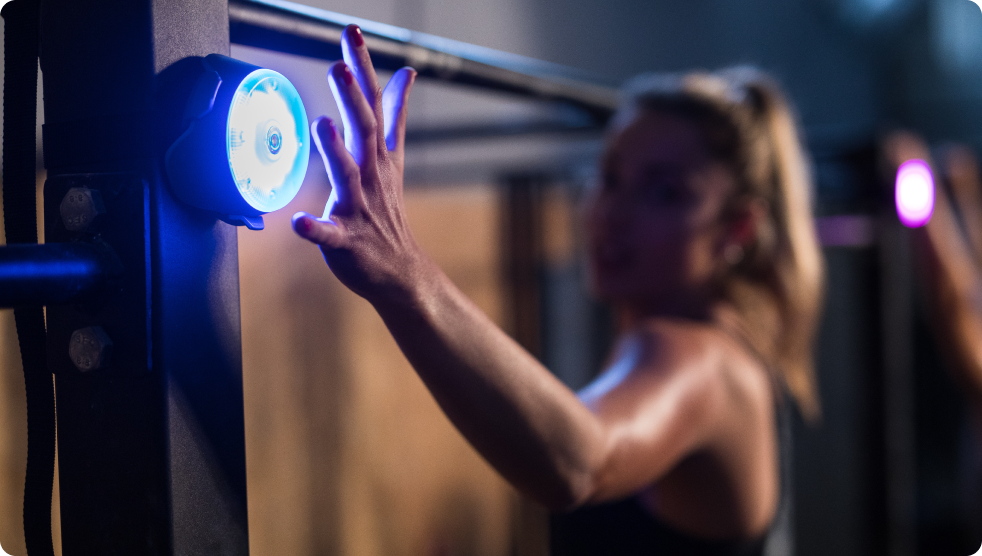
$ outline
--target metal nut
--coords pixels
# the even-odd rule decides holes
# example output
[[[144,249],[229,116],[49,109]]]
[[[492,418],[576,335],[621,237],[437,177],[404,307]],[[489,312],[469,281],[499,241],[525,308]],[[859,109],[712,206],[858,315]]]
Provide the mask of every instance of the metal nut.
[[[109,365],[113,344],[110,338],[100,326],[91,326],[74,331],[70,340],[69,355],[73,363],[79,371],[86,372],[105,368]]]
[[[86,231],[98,217],[106,212],[102,198],[99,191],[83,187],[73,187],[67,192],[60,205],[60,213],[62,221],[66,229],[73,232]]]

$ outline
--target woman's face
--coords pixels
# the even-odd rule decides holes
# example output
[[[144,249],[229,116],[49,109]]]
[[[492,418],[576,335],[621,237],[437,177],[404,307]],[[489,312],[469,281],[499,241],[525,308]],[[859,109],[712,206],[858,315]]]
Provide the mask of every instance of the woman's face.
[[[713,294],[713,281],[721,269],[726,227],[722,217],[724,205],[734,188],[734,176],[725,166],[709,159],[697,127],[679,116],[651,111],[642,111],[612,138],[602,161],[601,182],[588,205],[587,222],[591,286],[598,297],[635,316],[658,314],[700,317],[708,315]]]

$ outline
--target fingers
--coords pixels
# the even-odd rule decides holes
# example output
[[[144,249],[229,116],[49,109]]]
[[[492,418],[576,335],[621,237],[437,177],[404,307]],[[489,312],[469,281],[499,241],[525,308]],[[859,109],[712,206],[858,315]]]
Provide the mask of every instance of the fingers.
[[[932,167],[932,171],[938,179],[937,171],[932,160],[929,146],[919,135],[905,131],[891,133],[883,142],[882,151],[890,171],[894,176],[902,164],[908,161],[918,159],[924,161]],[[947,201],[945,189],[937,178],[935,181],[935,202],[933,212],[925,232],[933,229],[937,234],[939,229],[948,227],[947,223],[949,208]]]
[[[295,232],[301,237],[328,249],[335,249],[343,246],[345,236],[343,224],[316,218],[309,214],[304,212],[298,212],[293,216],[292,223]]]
[[[894,173],[906,161],[916,159],[923,160],[932,166],[934,172],[938,172],[931,158],[929,146],[920,136],[913,133],[904,131],[895,133],[884,142],[884,151]],[[943,233],[949,233],[949,226],[951,218],[951,209],[947,191],[939,179],[935,179],[935,202],[933,214],[927,228],[936,231],[943,229]],[[937,174],[936,178],[944,177]]]
[[[344,146],[334,124],[329,118],[321,117],[312,122],[311,129],[315,145],[320,153],[332,185],[332,199],[336,202],[328,208],[340,207],[342,213],[349,213],[356,208],[364,205],[364,196],[361,183],[359,167],[351,155]],[[325,218],[331,215],[325,212]]]
[[[378,138],[378,122],[374,113],[349,67],[343,62],[336,62],[328,72],[328,80],[340,112],[344,124],[345,144],[357,164],[363,168],[374,167],[377,160]]]
[[[883,148],[884,154],[893,172],[906,161],[914,159],[920,159],[930,163],[931,161],[929,148],[925,142],[918,135],[908,132],[896,132],[886,138],[883,144]]]
[[[914,231],[914,239],[918,246],[917,253],[921,260],[921,269],[929,283],[936,285],[940,275],[950,275],[952,267],[965,267],[965,263],[970,261],[969,247],[964,240],[952,210],[951,201],[947,188],[942,183],[944,176],[936,174],[935,199],[933,213],[927,225]],[[884,141],[884,154],[893,171],[908,160],[919,159],[932,163],[928,144],[920,136],[907,132],[900,132],[892,135]]]
[[[382,122],[382,113],[380,105],[382,93],[379,82],[360,28],[355,25],[348,25],[343,31],[341,44],[344,61],[351,69],[368,103],[376,117],[377,121]],[[379,129],[378,145],[381,146],[383,138]]]
[[[401,165],[403,159],[408,101],[409,94],[417,74],[412,68],[404,67],[394,73],[390,79],[382,95],[382,102],[385,142],[388,150],[396,156],[397,162]]]

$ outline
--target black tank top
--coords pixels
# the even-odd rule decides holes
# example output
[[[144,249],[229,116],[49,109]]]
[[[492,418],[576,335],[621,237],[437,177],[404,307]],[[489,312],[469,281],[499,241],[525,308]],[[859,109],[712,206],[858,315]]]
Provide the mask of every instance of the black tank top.
[[[553,514],[550,518],[551,556],[763,556],[767,554],[790,554],[792,542],[791,521],[791,478],[790,459],[791,452],[790,409],[785,403],[776,403],[775,416],[779,446],[780,498],[776,514],[768,531],[757,539],[738,541],[711,541],[686,534],[663,522],[646,509],[636,497],[580,508],[571,512]]]
[[[550,521],[551,556],[760,556],[764,554],[765,537],[749,541],[733,542],[713,542],[689,536],[663,523],[644,508],[636,497],[581,508],[569,513],[553,515]]]
[[[791,457],[791,433],[790,408],[775,390],[775,425],[778,442],[780,495],[777,511],[768,531],[757,539],[734,541],[711,541],[686,534],[663,522],[646,509],[636,497],[583,507],[567,513],[555,513],[550,518],[550,536],[551,556],[763,556],[767,554],[790,554],[792,542],[791,521],[792,510]],[[734,334],[754,355],[758,355],[740,335]]]

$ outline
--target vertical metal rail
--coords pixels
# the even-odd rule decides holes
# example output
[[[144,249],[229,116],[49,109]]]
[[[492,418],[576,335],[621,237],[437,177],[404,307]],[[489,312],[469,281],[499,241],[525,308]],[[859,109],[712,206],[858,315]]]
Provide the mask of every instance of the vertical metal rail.
[[[508,328],[515,340],[536,357],[542,357],[542,340],[541,335],[542,273],[544,264],[543,229],[543,177],[519,175],[507,178],[503,196],[503,245],[505,281],[509,299]]]
[[[883,370],[882,383],[882,423],[884,450],[883,460],[886,513],[886,546],[884,552],[890,556],[911,556],[916,553],[915,492],[915,446],[913,354],[913,289],[909,234],[891,213],[882,219],[880,244]]]
[[[48,361],[56,376],[59,413],[59,452],[63,549],[65,555],[244,555],[248,553],[244,435],[236,230],[211,214],[183,205],[171,195],[162,171],[162,152],[175,136],[199,57],[212,53],[229,54],[227,1],[223,0],[43,0],[41,65],[44,73],[44,150],[48,178],[45,188],[45,223],[49,241],[87,241],[97,236],[116,252],[123,266],[122,284],[108,302],[48,308]],[[100,192],[107,207],[101,223],[91,230],[68,230],[59,218],[58,205],[71,188]],[[68,354],[73,331],[99,326],[112,341],[114,354],[106,366],[82,373]]]
[[[505,178],[501,201],[502,243],[502,265],[507,304],[506,328],[515,340],[533,355],[541,360],[543,353],[542,320],[544,255],[544,238],[543,231],[545,178],[540,175],[515,175]],[[544,556],[548,553],[549,539],[548,516],[541,507],[520,497],[515,504],[513,552],[518,556]]]

